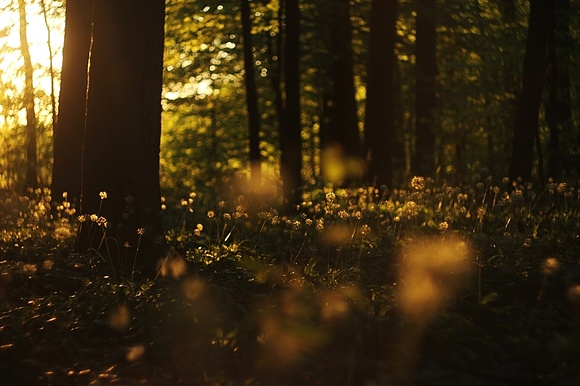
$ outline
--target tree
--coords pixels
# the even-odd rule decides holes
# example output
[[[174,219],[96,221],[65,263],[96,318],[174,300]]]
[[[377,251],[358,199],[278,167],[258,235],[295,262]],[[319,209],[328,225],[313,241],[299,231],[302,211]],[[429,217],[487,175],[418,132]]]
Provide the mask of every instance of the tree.
[[[512,152],[509,170],[509,177],[513,180],[517,178],[521,178],[526,181],[531,180],[534,156],[534,142],[538,132],[538,115],[542,97],[545,75],[550,15],[553,13],[552,0],[531,0],[528,29],[522,74],[522,88],[518,102],[512,146]]]
[[[163,59],[164,17],[165,2],[161,0],[142,1],[136,0],[119,1],[115,0],[101,0],[93,4],[91,45],[89,53],[89,64],[87,90],[87,103],[71,103],[60,105],[62,114],[82,115],[78,110],[85,111],[85,123],[76,129],[82,131],[81,142],[71,144],[82,151],[72,162],[80,164],[80,213],[101,215],[106,218],[110,229],[119,243],[128,242],[134,245],[139,238],[136,231],[149,242],[153,251],[164,243],[161,222],[161,199],[159,181],[159,163],[161,95]],[[92,238],[86,235],[80,239],[79,249],[84,250],[93,246]],[[67,23],[86,22],[84,14],[80,13],[81,20],[68,19]],[[76,54],[82,57],[77,62],[83,62],[87,51],[81,50]],[[60,145],[61,152],[55,152],[55,159],[64,156]],[[69,83],[62,86],[77,87]],[[75,61],[74,56],[67,59]]]
[[[261,182],[261,166],[260,143],[260,118],[259,114],[257,92],[254,73],[253,57],[252,50],[253,50],[250,11],[251,11],[249,0],[241,0],[241,10],[244,62],[244,71],[246,90],[246,102],[248,114],[249,136],[250,149],[249,156],[251,167],[251,173],[252,185],[255,189],[259,189]]]
[[[437,79],[436,50],[436,32],[434,18],[435,9],[432,0],[416,0],[417,4],[415,53],[416,57],[415,82],[415,112],[416,116],[415,127],[415,147],[411,165],[412,173],[421,176],[434,176],[435,170],[435,124],[434,115],[437,104],[436,89]]]
[[[80,204],[82,175],[82,157],[85,127],[87,115],[86,107],[87,93],[88,62],[91,43],[93,0],[77,0],[66,3],[65,39],[64,43],[58,118],[54,131],[54,158],[52,184],[53,199],[60,200],[64,192],[68,195],[68,200],[74,204]]]
[[[20,43],[20,48],[24,62],[24,70],[25,80],[23,94],[24,92],[24,102],[26,113],[26,154],[27,158],[26,167],[26,177],[25,182],[27,188],[38,188],[38,168],[37,145],[37,122],[35,110],[35,93],[33,83],[33,68],[28,44],[27,33],[26,8],[26,4],[24,0],[18,0]]]
[[[280,170],[286,210],[292,209],[301,202],[301,193],[302,179],[301,175],[302,165],[302,159],[300,93],[300,14],[299,1],[295,0],[284,0],[285,12],[284,67],[285,107],[284,119],[281,128],[281,151]]]
[[[394,138],[394,107],[395,91],[394,78],[396,67],[395,48],[396,36],[397,0],[373,0],[370,17],[370,36],[367,81],[366,113],[365,120],[365,149],[367,165],[367,183],[377,186],[386,185],[391,187],[393,180],[393,155],[392,157]]]
[[[333,0],[327,3],[330,22],[330,43],[329,47],[330,65],[330,86],[325,99],[325,109],[328,120],[322,125],[320,136],[322,155],[322,175],[339,184],[353,182],[360,180],[362,169],[361,165],[363,156],[363,151],[358,123],[357,106],[355,97],[353,49],[352,44],[352,27],[350,19],[350,5],[348,0]]]
[[[572,39],[569,28],[570,18],[570,5],[569,0],[554,0],[554,12],[550,28],[548,46],[548,100],[545,106],[545,116],[549,129],[550,141],[549,148],[548,175],[556,179],[561,179],[563,172],[571,170],[564,170],[567,150],[563,144],[562,138],[573,132],[573,125],[571,105],[572,105],[570,90],[569,59]]]

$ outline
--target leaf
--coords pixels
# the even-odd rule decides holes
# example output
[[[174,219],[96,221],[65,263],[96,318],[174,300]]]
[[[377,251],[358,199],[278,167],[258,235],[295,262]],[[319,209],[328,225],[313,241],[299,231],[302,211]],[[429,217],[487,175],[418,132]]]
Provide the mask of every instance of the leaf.
[[[480,304],[483,305],[490,303],[494,301],[499,297],[498,293],[494,292],[486,295],[482,298]]]

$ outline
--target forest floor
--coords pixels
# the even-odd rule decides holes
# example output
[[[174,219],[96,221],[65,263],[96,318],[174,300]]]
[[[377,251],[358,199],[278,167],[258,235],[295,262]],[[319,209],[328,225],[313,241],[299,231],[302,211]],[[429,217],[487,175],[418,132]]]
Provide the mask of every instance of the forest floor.
[[[70,240],[62,240],[62,225],[40,224],[25,228],[34,216],[5,216],[0,251],[0,385],[521,385],[580,385],[580,249],[578,208],[574,202],[561,200],[498,208],[487,205],[486,218],[480,217],[483,200],[463,211],[452,203],[467,197],[446,201],[447,213],[438,213],[434,191],[428,197],[410,196],[379,208],[326,195],[320,198],[321,206],[289,218],[272,211],[254,216],[241,214],[238,204],[229,212],[220,205],[190,215],[186,210],[168,228],[168,239],[172,249],[156,277],[146,278],[130,269],[133,258],[72,253]],[[411,201],[420,206],[417,214],[408,212]],[[35,212],[38,200],[25,204]],[[348,215],[339,214],[338,202]]]

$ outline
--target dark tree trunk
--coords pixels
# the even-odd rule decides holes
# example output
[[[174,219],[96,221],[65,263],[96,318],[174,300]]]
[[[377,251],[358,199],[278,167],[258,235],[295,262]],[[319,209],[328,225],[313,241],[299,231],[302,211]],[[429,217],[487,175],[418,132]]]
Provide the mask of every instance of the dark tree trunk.
[[[417,0],[416,35],[415,49],[416,53],[415,94],[415,110],[416,114],[415,131],[415,147],[411,165],[412,173],[419,176],[434,177],[435,169],[435,127],[434,112],[437,104],[436,93],[437,72],[436,57],[436,34],[434,18],[434,6],[432,0]]]
[[[251,174],[252,186],[256,189],[260,189],[261,179],[261,166],[260,143],[260,119],[258,105],[258,101],[254,70],[252,48],[253,50],[251,29],[250,8],[249,0],[241,0],[241,12],[243,35],[244,69],[245,73],[246,99],[249,127],[249,156],[251,168]]]
[[[68,201],[79,204],[81,193],[81,163],[83,142],[85,127],[87,88],[87,73],[90,47],[91,43],[92,0],[77,0],[67,2],[66,11],[65,38],[63,52],[63,66],[62,66],[58,121],[54,133],[54,158],[52,184],[52,195],[55,200],[60,201],[64,192],[68,194]]]
[[[37,122],[35,112],[33,77],[33,70],[27,37],[26,4],[25,0],[18,0],[19,16],[20,48],[24,62],[24,72],[25,80],[23,92],[24,98],[24,104],[26,112],[26,139],[25,143],[26,151],[26,169],[25,180],[26,188],[38,188],[38,168],[37,145]]]
[[[164,244],[160,212],[159,155],[161,120],[161,107],[160,102],[162,82],[164,25],[164,0],[151,0],[145,3],[138,0],[101,0],[94,3],[92,46],[90,53],[90,67],[86,124],[80,157],[74,161],[81,162],[81,212],[85,214],[100,214],[110,223],[108,233],[114,236],[119,246],[128,241],[133,247],[140,238],[137,234],[139,227],[144,230],[144,242],[149,242],[148,250],[153,253]],[[80,251],[96,247],[97,238],[92,238],[89,232],[83,232],[79,244]],[[108,199],[102,201],[99,192],[107,192]],[[84,109],[84,103],[67,106]],[[63,115],[67,116],[66,106],[62,106]],[[76,53],[84,58],[85,50]]]
[[[522,88],[517,107],[515,127],[512,145],[512,153],[509,171],[509,176],[513,180],[519,177],[526,181],[531,180],[534,154],[534,139],[538,130],[538,116],[545,77],[548,35],[550,22],[546,15],[551,15],[552,0],[531,0],[529,22],[522,76]]]
[[[334,155],[327,156],[330,165],[326,165],[326,169],[334,169],[342,171],[334,174],[335,182],[339,184],[354,182],[361,180],[362,174],[361,162],[363,157],[362,143],[358,125],[357,106],[355,96],[354,73],[354,63],[352,47],[352,28],[350,20],[350,6],[348,0],[331,0],[330,5],[330,41],[329,54],[332,59],[330,73],[331,90],[328,98],[325,102],[325,114],[329,118],[324,134],[321,138],[321,146],[323,154],[323,159],[326,158],[324,153],[329,152]],[[327,171],[323,169],[322,174],[329,178]]]
[[[550,134],[550,148],[548,168],[549,176],[559,180],[563,175],[565,162],[567,150],[562,142],[562,135],[572,131],[573,125],[571,107],[570,82],[569,69],[567,65],[569,61],[569,52],[572,45],[572,39],[569,28],[570,8],[569,0],[555,0],[554,17],[549,36],[548,71],[549,100],[545,106],[545,114]]]
[[[393,158],[395,130],[394,126],[395,118],[394,102],[396,91],[395,83],[396,61],[395,54],[397,7],[397,0],[373,0],[371,4],[369,56],[367,75],[367,88],[365,126],[365,149],[367,165],[367,183],[377,186],[385,185],[390,187],[393,182]]]
[[[281,176],[286,210],[292,209],[301,202],[301,171],[302,167],[301,138],[300,82],[300,12],[298,0],[286,0],[285,5],[285,27],[284,73],[286,101],[284,119],[281,129]]]

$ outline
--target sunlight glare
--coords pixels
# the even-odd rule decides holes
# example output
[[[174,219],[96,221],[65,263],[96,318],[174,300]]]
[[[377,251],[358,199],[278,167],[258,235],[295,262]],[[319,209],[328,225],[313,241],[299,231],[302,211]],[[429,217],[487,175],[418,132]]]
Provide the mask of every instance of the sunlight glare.
[[[22,89],[24,84],[21,74],[22,58],[20,50],[19,17],[17,8],[9,6],[14,2],[8,0],[0,0],[0,25],[6,28],[5,34],[0,35],[0,81],[0,85],[14,83],[18,89]],[[48,45],[48,34],[40,4],[27,1],[26,9],[27,25],[27,37],[32,63],[35,69],[33,83],[36,88],[44,90],[48,94],[51,89],[51,83],[48,71],[50,64],[50,57]],[[51,13],[48,19],[50,27],[50,36],[53,55],[53,67],[58,73],[62,65],[62,49],[64,41],[64,15],[56,16]],[[54,2],[46,0],[46,8],[55,7]],[[58,81],[56,86],[58,88]]]

